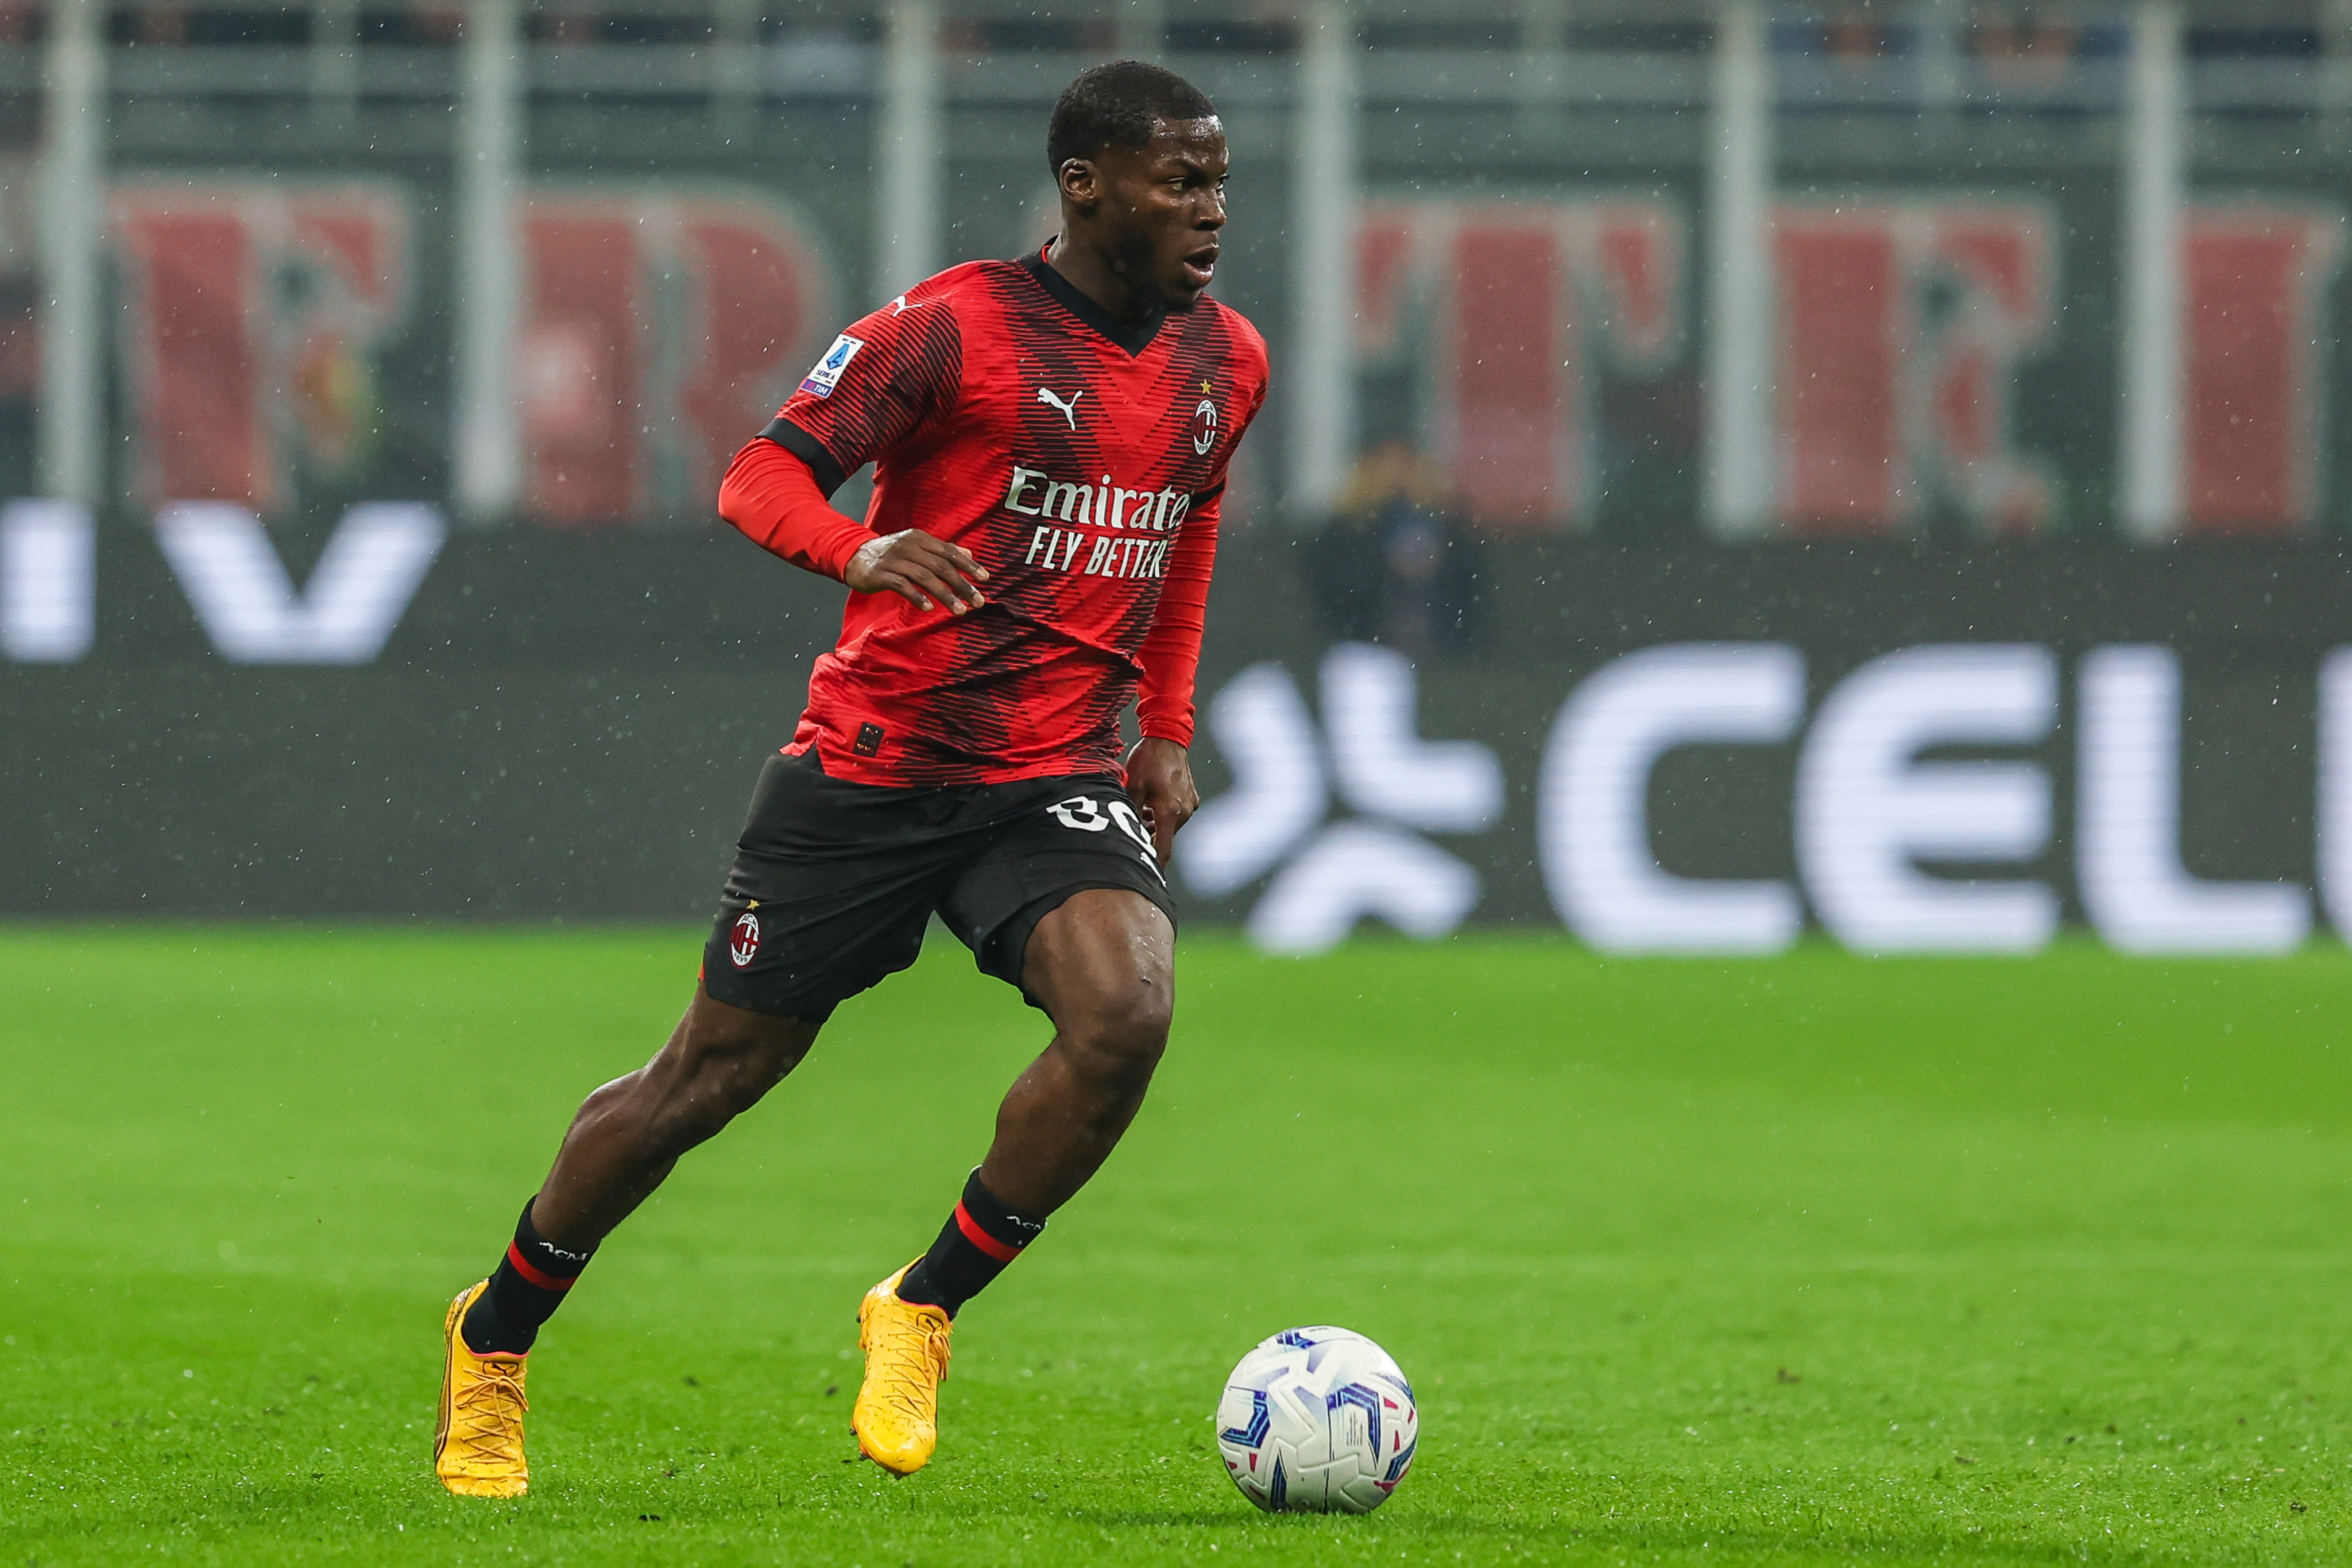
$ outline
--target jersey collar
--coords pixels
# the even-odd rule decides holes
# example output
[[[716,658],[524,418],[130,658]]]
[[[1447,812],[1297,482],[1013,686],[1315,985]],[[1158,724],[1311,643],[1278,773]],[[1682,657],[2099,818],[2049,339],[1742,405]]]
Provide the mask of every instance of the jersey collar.
[[[1126,352],[1130,358],[1139,356],[1150,347],[1166,319],[1164,312],[1137,323],[1120,322],[1045,261],[1043,247],[1020,258],[1019,265],[1028,271],[1050,296],[1088,327]]]

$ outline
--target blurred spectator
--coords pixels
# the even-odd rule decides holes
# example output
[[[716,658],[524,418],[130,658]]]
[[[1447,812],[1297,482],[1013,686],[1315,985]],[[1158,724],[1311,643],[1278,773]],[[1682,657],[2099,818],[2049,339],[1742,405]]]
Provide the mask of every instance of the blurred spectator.
[[[1445,477],[1433,463],[1404,441],[1383,443],[1360,456],[1330,523],[1313,541],[1308,559],[1316,591],[1328,628],[1337,637],[1380,642],[1413,656],[1475,646],[1480,629],[1483,544],[1464,527]]]
[[[552,44],[586,44],[598,41],[599,19],[593,11],[580,10],[541,11],[532,16],[536,38]]]
[[[1843,11],[1832,15],[1823,25],[1822,52],[1848,67],[1859,67],[1885,55],[1895,52],[1889,29],[1874,22],[1868,15],[1858,11]]]
[[[452,46],[458,42],[462,35],[465,13],[461,6],[435,0],[420,0],[415,8],[412,24],[417,42],[435,45]]]
[[[1975,52],[1983,59],[1988,73],[1995,81],[2051,81],[2063,76],[2081,50],[2085,32],[2059,8],[2022,8],[2007,14],[1985,11],[1971,32]]]
[[[1835,9],[1823,16],[1774,22],[1770,36],[1776,55],[1828,58],[1850,67],[1860,67],[1878,58],[1905,52],[1907,32],[1874,18],[1866,9],[1848,6]]]
[[[167,4],[138,7],[134,12],[133,42],[148,46],[174,46],[188,42],[188,17],[185,6]]]

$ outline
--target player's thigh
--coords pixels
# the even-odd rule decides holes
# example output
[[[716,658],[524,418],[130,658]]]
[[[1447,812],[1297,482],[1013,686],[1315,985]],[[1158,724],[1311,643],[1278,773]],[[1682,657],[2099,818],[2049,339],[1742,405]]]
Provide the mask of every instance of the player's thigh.
[[[1138,812],[1118,782],[1105,778],[1041,781],[1007,794],[991,847],[964,867],[940,910],[944,922],[971,949],[982,970],[1021,988],[1025,998],[1066,1026],[1074,1020],[1065,1014],[1081,998],[1118,997],[1143,1006],[1167,995],[1164,984],[1157,992],[1082,983],[1097,971],[1106,978],[1133,965],[1110,956],[1141,933],[1158,945],[1159,955],[1146,968],[1163,977],[1171,961],[1175,908]],[[1058,1000],[1032,985],[1029,956],[1039,927],[1050,922],[1061,934],[1037,972]],[[1124,896],[1079,900],[1087,893]],[[1060,910],[1076,904],[1068,916],[1054,919]]]

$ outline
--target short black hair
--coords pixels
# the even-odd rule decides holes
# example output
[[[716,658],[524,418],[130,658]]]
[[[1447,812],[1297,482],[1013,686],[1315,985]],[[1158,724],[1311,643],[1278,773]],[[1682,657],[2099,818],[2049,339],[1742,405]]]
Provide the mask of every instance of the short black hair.
[[[1190,120],[1216,117],[1211,99],[1180,76],[1159,66],[1128,58],[1094,67],[1079,74],[1059,96],[1050,117],[1047,141],[1048,166],[1057,178],[1063,163],[1072,159],[1089,159],[1106,146],[1115,145],[1139,151],[1150,144],[1155,122]]]

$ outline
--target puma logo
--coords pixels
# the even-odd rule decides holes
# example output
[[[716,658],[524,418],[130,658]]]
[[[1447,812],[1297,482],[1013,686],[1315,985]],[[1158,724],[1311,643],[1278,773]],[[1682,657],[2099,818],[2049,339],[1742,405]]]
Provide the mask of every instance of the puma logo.
[[[1066,402],[1055,396],[1049,389],[1040,386],[1037,390],[1037,400],[1052,406],[1063,413],[1070,428],[1075,431],[1075,404],[1084,394],[1083,391],[1073,393]]]

